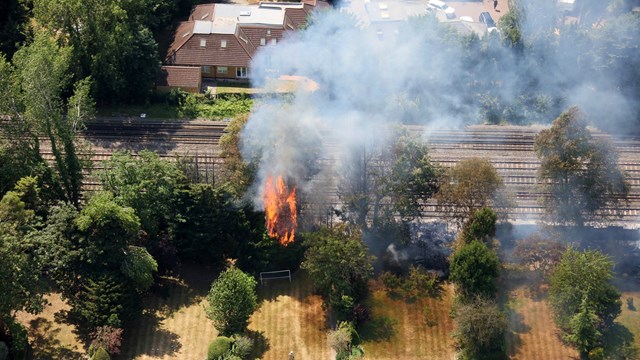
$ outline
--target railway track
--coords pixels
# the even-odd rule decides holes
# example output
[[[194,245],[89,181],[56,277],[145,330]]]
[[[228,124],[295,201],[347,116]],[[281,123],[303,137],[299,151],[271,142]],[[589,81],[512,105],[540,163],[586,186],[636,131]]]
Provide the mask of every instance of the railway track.
[[[489,159],[503,178],[507,189],[513,196],[516,205],[509,214],[517,218],[538,219],[545,211],[536,200],[547,195],[539,191],[537,173],[540,163],[534,152],[535,135],[543,128],[506,126],[471,126],[461,130],[429,130],[424,127],[410,126],[409,130],[423,134],[429,146],[431,159],[445,167],[452,166],[462,159],[480,157]],[[171,160],[179,156],[185,158],[203,155],[198,163],[213,169],[220,166],[222,160],[218,157],[218,144],[227,124],[223,122],[193,121],[172,122],[146,121],[123,119],[114,121],[103,119],[88,124],[82,135],[95,149],[91,157],[96,170],[102,169],[101,162],[110,158],[114,148],[124,148],[136,151],[143,148],[162,149],[160,157]],[[619,153],[619,165],[625,172],[631,187],[629,203],[622,211],[623,219],[619,221],[627,225],[638,223],[640,218],[640,137],[627,136],[614,138],[606,134],[595,132],[594,137],[610,140]],[[88,177],[84,188],[89,191],[99,190],[100,184],[94,179]],[[441,216],[433,204],[425,204],[424,216]],[[330,158],[319,159],[319,164],[332,164],[337,160]],[[52,160],[52,154],[43,147],[43,156],[48,160]],[[333,139],[327,139],[327,146],[333,146]]]

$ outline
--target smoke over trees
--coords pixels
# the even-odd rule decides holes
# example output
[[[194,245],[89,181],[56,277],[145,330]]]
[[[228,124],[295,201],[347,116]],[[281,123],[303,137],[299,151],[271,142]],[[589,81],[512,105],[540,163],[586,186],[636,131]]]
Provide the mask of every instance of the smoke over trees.
[[[548,196],[542,198],[551,223],[582,226],[589,222],[610,218],[609,213],[617,214],[620,204],[626,200],[629,188],[624,175],[617,165],[617,154],[610,144],[602,140],[594,138],[586,127],[586,122],[578,109],[573,107],[558,117],[551,128],[541,131],[536,137],[535,150],[541,161],[539,177]]]

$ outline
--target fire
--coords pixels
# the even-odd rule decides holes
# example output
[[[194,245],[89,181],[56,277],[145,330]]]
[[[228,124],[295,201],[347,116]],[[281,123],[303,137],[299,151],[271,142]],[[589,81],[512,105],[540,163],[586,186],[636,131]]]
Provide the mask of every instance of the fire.
[[[266,181],[264,193],[264,201],[266,217],[266,224],[269,236],[277,238],[281,245],[285,246],[294,241],[295,231],[297,224],[296,201],[296,189],[294,185],[289,191],[281,175],[277,177],[274,184],[273,178],[271,175]]]

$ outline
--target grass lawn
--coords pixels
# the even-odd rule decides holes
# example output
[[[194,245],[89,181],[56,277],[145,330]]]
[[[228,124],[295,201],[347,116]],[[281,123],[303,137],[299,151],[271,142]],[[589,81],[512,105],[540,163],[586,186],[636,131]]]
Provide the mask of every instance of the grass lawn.
[[[454,359],[455,355],[451,335],[453,327],[452,320],[449,315],[451,309],[452,293],[452,287],[447,285],[440,300],[432,298],[425,298],[410,302],[400,299],[392,299],[387,292],[374,286],[369,302],[372,314],[372,320],[364,326],[360,333],[365,351],[365,358],[385,360]]]
[[[34,315],[23,312],[17,313],[17,320],[25,326],[28,331],[30,343],[33,349],[33,359],[69,360],[84,359],[85,352],[83,343],[74,332],[74,327],[67,324],[62,321],[60,316],[60,312],[69,310],[71,308],[60,298],[60,294],[53,293],[46,296],[49,305],[45,307],[42,313]]]
[[[506,306],[509,323],[509,330],[507,336],[507,352],[511,359],[533,360],[548,359],[579,359],[578,354],[576,350],[563,344],[559,335],[559,330],[556,326],[546,296],[538,296],[531,293],[528,287],[522,285],[513,287],[508,291],[508,300]]]

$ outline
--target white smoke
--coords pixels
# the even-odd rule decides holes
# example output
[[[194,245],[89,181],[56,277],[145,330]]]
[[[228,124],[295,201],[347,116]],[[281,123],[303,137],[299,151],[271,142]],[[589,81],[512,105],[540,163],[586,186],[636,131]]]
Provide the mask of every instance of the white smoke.
[[[570,105],[577,104],[588,113],[633,116],[638,101],[625,94],[612,92],[614,82],[624,74],[603,73],[590,77],[575,66],[585,50],[576,44],[559,44],[553,27],[557,20],[528,14],[522,29],[525,36],[542,27],[545,36],[526,39],[536,56],[529,57],[517,54],[499,40],[496,33],[484,40],[472,39],[467,41],[453,35],[451,29],[426,16],[399,24],[397,30],[382,34],[358,28],[356,19],[336,11],[327,11],[315,17],[313,22],[306,30],[296,32],[273,47],[264,47],[253,61],[251,79],[254,85],[263,86],[271,79],[284,74],[310,79],[318,85],[313,92],[301,86],[292,97],[282,96],[263,101],[252,115],[242,135],[242,155],[261,154],[255,201],[257,207],[262,208],[261,186],[267,176],[280,174],[311,192],[315,191],[312,180],[320,172],[332,172],[326,166],[318,167],[320,159],[329,159],[326,164],[339,164],[351,151],[371,142],[384,142],[391,126],[398,123],[420,124],[429,129],[440,127],[452,128],[482,121],[483,94],[490,93],[504,104],[524,104],[529,107],[515,116],[549,122]],[[539,93],[540,104],[532,103],[525,96]],[[548,0],[539,8],[545,11],[552,7],[553,0]],[[531,115],[532,109],[541,113],[538,117]],[[637,62],[640,57],[636,52],[632,57]]]

